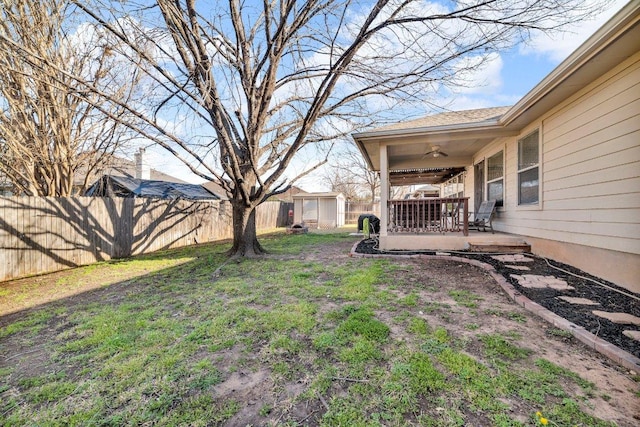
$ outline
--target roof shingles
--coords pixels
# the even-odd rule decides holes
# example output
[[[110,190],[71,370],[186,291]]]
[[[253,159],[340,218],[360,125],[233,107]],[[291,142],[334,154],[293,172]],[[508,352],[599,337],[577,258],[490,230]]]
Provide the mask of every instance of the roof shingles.
[[[486,122],[492,122],[497,120],[512,107],[504,106],[469,110],[447,112],[428,116],[413,120],[393,124],[373,129],[372,132],[402,130],[415,129],[442,126],[479,123]]]

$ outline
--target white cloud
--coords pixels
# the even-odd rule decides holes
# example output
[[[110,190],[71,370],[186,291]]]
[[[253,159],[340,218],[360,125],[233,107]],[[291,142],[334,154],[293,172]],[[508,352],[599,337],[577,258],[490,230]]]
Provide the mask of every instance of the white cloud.
[[[627,0],[614,0],[612,4],[608,7],[594,19],[569,25],[566,30],[555,34],[549,34],[541,32],[534,33],[530,42],[526,45],[522,45],[520,49],[520,53],[526,55],[538,55],[547,57],[551,60],[558,63],[565,59],[585,41],[598,29],[627,3]]]
[[[503,61],[501,56],[497,53],[492,53],[483,57],[478,56],[467,58],[461,72],[456,73],[456,78],[454,82],[457,86],[455,92],[462,94],[493,94],[500,90],[502,86],[502,78],[501,73],[503,66]],[[476,69],[473,64],[479,64]]]

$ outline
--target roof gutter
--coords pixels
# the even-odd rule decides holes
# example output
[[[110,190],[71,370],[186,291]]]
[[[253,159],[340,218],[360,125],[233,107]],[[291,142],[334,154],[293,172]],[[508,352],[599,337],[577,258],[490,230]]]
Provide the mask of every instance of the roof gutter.
[[[447,134],[486,131],[492,131],[501,130],[503,126],[498,120],[494,120],[477,123],[471,123],[447,125],[436,126],[382,131],[373,131],[357,133],[351,135],[357,142],[368,139],[383,139],[394,138],[400,136],[408,137],[415,136],[421,136],[426,133],[431,134]]]

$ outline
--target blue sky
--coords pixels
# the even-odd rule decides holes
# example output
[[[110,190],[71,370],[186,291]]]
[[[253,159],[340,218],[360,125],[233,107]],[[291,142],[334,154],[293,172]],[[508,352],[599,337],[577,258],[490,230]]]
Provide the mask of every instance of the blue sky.
[[[594,20],[579,23],[567,28],[565,32],[551,36],[544,34],[534,34],[531,41],[527,44],[496,55],[490,63],[473,79],[479,83],[473,87],[461,90],[446,101],[446,108],[450,110],[459,110],[508,105],[513,105],[537,84],[599,28],[628,2],[627,0],[613,0],[612,4]],[[188,172],[184,166],[173,160],[160,148],[151,147],[147,149],[147,162],[154,168],[194,183],[202,181]],[[297,185],[308,191],[326,191],[330,190],[322,183],[319,173],[301,180]],[[416,110],[416,116],[426,114]]]
[[[475,89],[461,93],[453,100],[453,104],[450,108],[456,110],[497,106],[511,105],[519,100],[534,87],[629,1],[626,0],[614,0],[609,7],[594,20],[581,22],[576,25],[569,26],[563,33],[557,34],[551,36],[543,33],[534,34],[530,43],[516,47],[510,51],[501,53],[499,57],[486,69],[484,75],[478,77],[478,81],[484,81],[485,86],[480,85]]]

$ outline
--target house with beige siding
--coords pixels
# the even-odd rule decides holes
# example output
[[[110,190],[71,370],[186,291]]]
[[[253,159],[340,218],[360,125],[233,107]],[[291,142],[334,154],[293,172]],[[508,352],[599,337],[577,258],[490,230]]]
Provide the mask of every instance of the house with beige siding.
[[[519,238],[531,246],[531,252],[571,265],[640,293],[640,2],[630,2],[516,104],[512,106],[445,113],[354,134],[355,142],[371,168],[381,173],[381,217],[380,248],[385,249],[465,249],[475,239]],[[435,184],[441,186],[440,198],[411,208],[389,198],[391,187],[408,184]],[[484,200],[496,200],[496,214],[492,224],[497,233],[467,233],[467,220]],[[423,216],[432,209],[437,215],[424,222],[409,221],[413,212]],[[457,228],[445,225],[453,210],[461,225]]]

